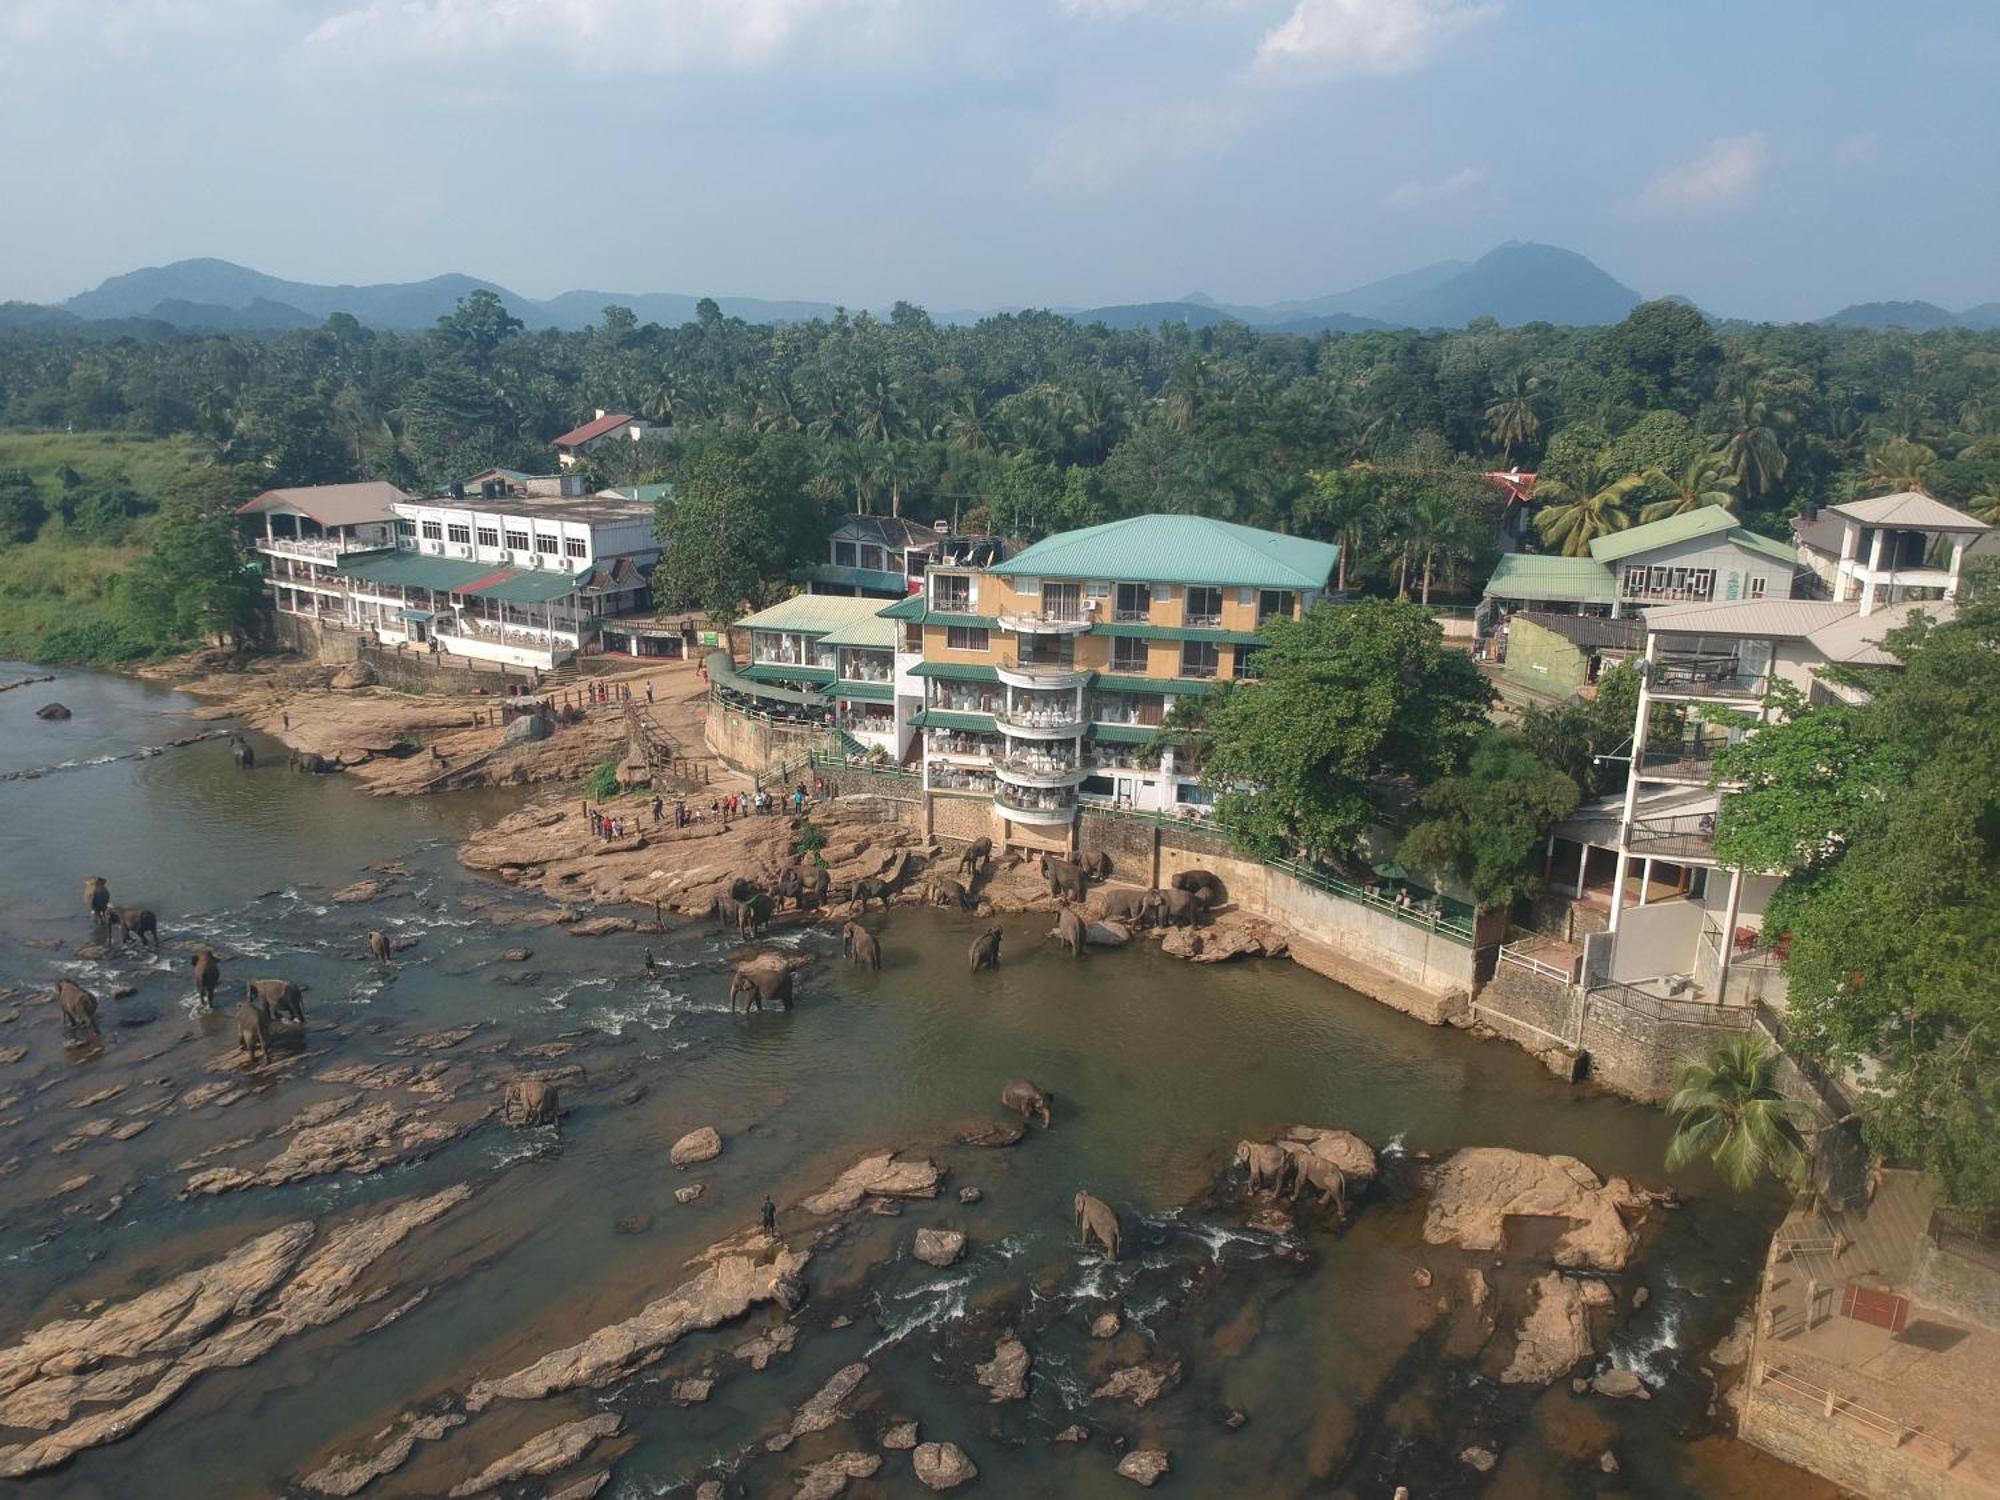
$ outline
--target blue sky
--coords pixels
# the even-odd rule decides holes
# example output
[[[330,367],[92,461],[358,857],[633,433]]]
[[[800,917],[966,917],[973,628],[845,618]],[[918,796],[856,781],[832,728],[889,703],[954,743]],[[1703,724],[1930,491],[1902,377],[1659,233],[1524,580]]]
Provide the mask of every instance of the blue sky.
[[[1684,293],[1719,314],[1810,318],[1860,299],[1919,297],[1956,307],[2000,297],[2000,6],[1986,0],[776,0],[0,0],[1,296],[53,301],[131,267],[210,254],[307,281],[405,280],[460,269],[538,296],[573,287],[809,297],[873,306],[904,296],[937,309],[1158,300],[1195,290],[1246,303],[1310,296],[1518,238],[1578,249],[1646,294]]]

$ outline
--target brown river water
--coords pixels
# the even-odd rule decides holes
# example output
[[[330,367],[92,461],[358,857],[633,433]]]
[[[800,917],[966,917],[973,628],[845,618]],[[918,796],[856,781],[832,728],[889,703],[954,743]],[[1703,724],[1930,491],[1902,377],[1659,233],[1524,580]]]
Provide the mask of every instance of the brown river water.
[[[238,771],[222,741],[139,754],[192,729],[175,694],[116,678],[66,673],[56,683],[0,695],[0,772],[45,771],[0,783],[0,986],[38,993],[66,974],[98,993],[108,1020],[101,1055],[65,1053],[52,1006],[28,1002],[0,1031],[0,1099],[0,1163],[21,1163],[0,1181],[0,1347],[53,1319],[160,1282],[286,1221],[340,1217],[462,1181],[475,1195],[383,1263],[401,1290],[430,1294],[378,1332],[381,1305],[287,1340],[251,1366],[207,1373],[135,1434],[18,1484],[31,1497],[273,1496],[410,1406],[448,1406],[478,1375],[505,1372],[631,1313],[684,1278],[687,1257],[751,1224],[767,1191],[801,1245],[817,1226],[793,1206],[869,1149],[908,1148],[949,1167],[943,1197],[859,1221],[812,1260],[794,1348],[757,1373],[728,1352],[778,1318],[769,1308],[676,1345],[659,1363],[607,1388],[489,1410],[363,1494],[441,1494],[534,1431],[607,1408],[625,1419],[606,1496],[660,1496],[723,1475],[737,1494],[791,1495],[800,1466],[834,1451],[868,1449],[894,1418],[964,1447],[982,1472],[967,1494],[1125,1496],[1116,1440],[1157,1443],[1172,1455],[1163,1493],[1206,1496],[1411,1495],[1800,1497],[1831,1492],[1721,1435],[1701,1355],[1743,1309],[1779,1204],[1684,1175],[1685,1208],[1657,1214],[1600,1348],[1654,1388],[1643,1404],[1498,1385],[1496,1358],[1537,1264],[1534,1244],[1510,1245],[1506,1262],[1422,1245],[1422,1157],[1473,1144],[1564,1153],[1657,1187],[1668,1126],[1660,1112],[1567,1089],[1513,1048],[1419,1025],[1288,963],[1190,966],[1145,947],[1070,960],[1042,937],[1046,918],[1008,918],[1003,968],[968,980],[963,955],[975,918],[900,909],[881,919],[882,973],[844,968],[831,928],[780,934],[778,944],[815,955],[793,1011],[733,1016],[725,1000],[730,946],[703,925],[592,938],[492,921],[524,901],[462,873],[453,855],[464,828],[514,806],[513,793],[392,801],[288,771],[274,742],[255,771]],[[560,1133],[484,1123],[416,1164],[182,1201],[182,1161],[287,1119],[328,1092],[313,1069],[381,1059],[414,1034],[476,1021],[517,1048],[566,1037],[585,1072]],[[225,955],[225,987],[267,973],[308,984],[309,1053],[228,1109],[167,1110],[133,1140],[75,1139],[77,1097],[231,1079],[224,1020],[196,1013],[182,941],[208,941]],[[1234,1142],[1296,1123],[1353,1129],[1384,1152],[1385,1174],[1342,1231],[1310,1212],[1290,1239],[1251,1232],[1229,1162]],[[118,900],[158,911],[166,953],[90,960],[81,882],[101,872]],[[1010,1150],[980,1151],[952,1139],[961,1122],[995,1118],[1002,1083],[1025,1074],[1056,1093],[1056,1125]],[[850,1422],[775,1456],[763,1444],[836,1368],[868,1361]],[[1180,1384],[1144,1411],[1085,1399],[1110,1363],[1179,1358]],[[969,1373],[1011,1328],[1034,1355],[1027,1400],[991,1406]],[[1128,1244],[1118,1265],[1077,1248],[1068,1205],[1081,1186],[1117,1207]],[[1477,1263],[1496,1281],[1501,1333],[1484,1351],[1463,1310],[1437,1312],[1440,1290]],[[909,1258],[912,1232],[929,1224],[967,1232],[966,1259],[938,1271]],[[387,859],[408,868],[380,902],[342,907],[327,896]],[[670,1168],[667,1146],[700,1124],[722,1131],[724,1154],[685,1174]],[[368,927],[418,939],[386,976],[362,956]],[[922,1495],[903,1453],[852,1495]],[[701,1369],[721,1377],[705,1404],[674,1405],[671,1382]],[[1090,1316],[1117,1302],[1128,1330],[1109,1346],[1087,1337]],[[66,724],[36,721],[33,708],[58,697],[75,712]],[[1473,1443],[1501,1456],[1488,1474],[1457,1459]],[[706,1196],[681,1207],[673,1190],[695,1180]],[[1080,1421],[1087,1443],[1049,1441]]]

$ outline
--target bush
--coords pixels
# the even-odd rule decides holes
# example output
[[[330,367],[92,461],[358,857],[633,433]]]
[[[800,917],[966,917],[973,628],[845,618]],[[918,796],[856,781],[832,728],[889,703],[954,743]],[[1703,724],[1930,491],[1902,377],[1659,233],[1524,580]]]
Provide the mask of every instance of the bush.
[[[118,664],[143,659],[155,654],[155,647],[130,635],[124,627],[112,621],[98,619],[60,626],[48,631],[36,645],[35,660],[40,663],[81,663]]]
[[[606,801],[617,795],[620,790],[617,761],[606,761],[594,771],[584,784],[587,797],[599,802]]]
[[[794,849],[796,855],[821,868],[826,868],[826,862],[820,853],[827,844],[827,835],[825,830],[806,817],[800,820],[795,838]]]

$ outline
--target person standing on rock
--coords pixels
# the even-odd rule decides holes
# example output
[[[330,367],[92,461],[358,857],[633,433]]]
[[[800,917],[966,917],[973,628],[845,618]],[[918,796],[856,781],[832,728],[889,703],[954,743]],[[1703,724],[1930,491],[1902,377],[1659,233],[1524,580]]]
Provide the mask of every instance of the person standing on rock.
[[[645,685],[646,702],[650,705],[654,702],[654,683],[649,679]]]
[[[662,796],[656,794],[651,803],[652,820],[655,825],[659,825],[663,820],[663,811],[664,805]]]
[[[775,1205],[767,1193],[762,1200],[759,1211],[760,1225],[765,1234],[769,1235],[774,1232],[776,1214]]]

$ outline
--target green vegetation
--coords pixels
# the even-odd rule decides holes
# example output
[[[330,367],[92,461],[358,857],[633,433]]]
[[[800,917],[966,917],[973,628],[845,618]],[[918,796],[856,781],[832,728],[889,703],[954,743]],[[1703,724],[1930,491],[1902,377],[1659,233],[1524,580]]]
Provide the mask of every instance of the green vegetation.
[[[823,546],[823,519],[804,489],[812,470],[805,444],[797,437],[724,433],[705,437],[683,458],[673,504],[662,507],[658,528],[665,552],[653,580],[656,597],[669,609],[699,608],[716,624],[726,624],[746,602],[756,606],[775,601],[791,591],[786,577],[800,558],[815,555]]]
[[[601,803],[606,802],[617,796],[621,790],[619,778],[619,764],[615,759],[603,763],[594,770],[584,783],[584,794],[589,800]]]
[[[1761,1036],[1747,1035],[1719,1044],[1707,1057],[1685,1060],[1677,1073],[1677,1088],[1667,1107],[1677,1120],[1664,1161],[1674,1171],[1706,1157],[1732,1186],[1742,1191],[1767,1174],[1794,1186],[1803,1179],[1809,1158],[1799,1125],[1805,1107],[1784,1095],[1776,1083],[1780,1057]]]
[[[1974,597],[1945,625],[1914,624],[1885,641],[1903,668],[1843,670],[1838,679],[1867,689],[1867,703],[1806,708],[1795,695],[1779,701],[1787,717],[1716,758],[1718,776],[1747,784],[1722,804],[1715,845],[1723,860],[1786,873],[1765,914],[1765,933],[1789,935],[1787,1045],[1831,1067],[1871,1063],[1857,1110],[1874,1149],[1936,1172],[1950,1203],[1978,1214],[2000,1214],[2000,991],[1992,980],[1993,955],[2000,952],[2000,577],[1986,569]]]
[[[827,866],[822,852],[828,841],[826,831],[808,816],[801,819],[798,824],[794,844],[794,854],[823,869]]]
[[[1513,731],[1493,730],[1479,740],[1462,770],[1425,788],[1416,805],[1417,818],[1401,843],[1397,857],[1406,866],[1431,873],[1436,884],[1451,876],[1463,884],[1480,909],[1505,908],[1536,895],[1541,887],[1540,859],[1550,828],[1573,811],[1580,797],[1578,782],[1540,758],[1527,738]]]

